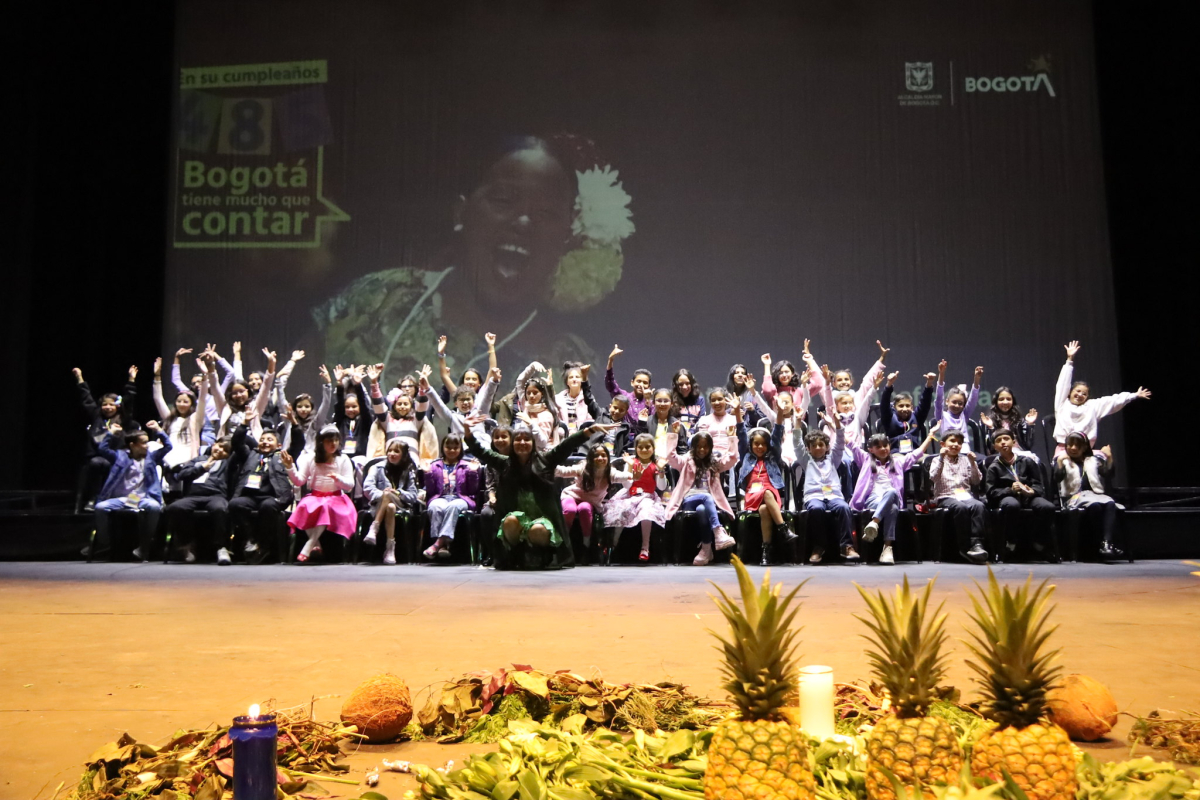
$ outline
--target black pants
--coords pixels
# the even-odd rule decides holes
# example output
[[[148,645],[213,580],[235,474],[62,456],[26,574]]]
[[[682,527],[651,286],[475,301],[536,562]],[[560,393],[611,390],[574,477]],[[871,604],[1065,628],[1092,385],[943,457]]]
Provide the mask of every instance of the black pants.
[[[494,507],[489,503],[484,503],[479,506],[477,513],[479,518],[480,548],[480,558],[484,563],[488,563],[492,560],[493,546],[499,531],[499,522]]]
[[[1041,497],[1020,498],[1009,496],[1001,499],[999,504],[1001,529],[1005,543],[1020,542],[1023,538],[1026,544],[1037,542],[1047,545],[1051,544],[1052,529],[1055,507],[1051,502]],[[1034,522],[1033,527],[1022,529],[1019,523],[1020,509],[1028,509],[1033,512]]]
[[[232,547],[235,538],[241,541],[244,547],[246,541],[252,540],[261,548],[274,548],[282,528],[284,511],[288,501],[281,501],[272,496],[261,494],[257,495],[249,494],[233,498],[229,503],[229,513],[232,524],[228,547]],[[258,511],[257,526],[254,521],[253,514]]]
[[[961,552],[966,552],[974,542],[982,540],[984,531],[985,505],[980,501],[973,498],[956,499],[952,497],[938,499],[938,508],[943,509],[950,514],[955,530],[958,547]]]
[[[187,546],[193,545],[195,541],[196,511],[202,510],[207,511],[214,545],[219,548],[226,547],[229,539],[228,510],[228,501],[223,494],[188,495],[169,505],[165,512],[169,529],[173,532],[177,543]]]
[[[110,470],[112,465],[109,461],[97,455],[87,460],[81,469],[77,488],[78,508],[81,512],[84,505],[94,500]]]
[[[1117,507],[1114,501],[1098,503],[1093,503],[1084,507],[1084,520],[1085,524],[1098,527],[1101,533],[1101,541],[1103,545],[1111,545],[1115,536],[1117,521]]]

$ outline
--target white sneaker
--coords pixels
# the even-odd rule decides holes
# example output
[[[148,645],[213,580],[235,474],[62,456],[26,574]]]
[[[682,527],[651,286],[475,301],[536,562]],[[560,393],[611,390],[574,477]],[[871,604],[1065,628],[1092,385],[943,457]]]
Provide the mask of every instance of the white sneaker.
[[[731,548],[736,545],[736,541],[733,537],[729,535],[723,527],[718,527],[712,530],[714,534],[713,549],[718,551]]]
[[[703,566],[708,564],[711,562],[713,555],[712,546],[707,543],[700,545],[699,552],[693,561],[693,566]]]
[[[846,547],[842,548],[841,555],[843,559],[856,561],[860,559],[860,556],[852,545]]]
[[[879,563],[884,564],[894,564],[895,562],[893,553],[893,549],[891,545],[885,545],[879,558]]]
[[[378,527],[379,523],[377,521],[371,523],[367,534],[363,540],[363,544],[371,546],[375,546],[377,539]]]
[[[253,540],[247,540],[244,546],[244,553],[249,554],[257,552],[259,548],[257,542]]]
[[[877,537],[879,530],[879,522],[873,519],[864,528],[862,536],[863,541],[868,542],[872,542]]]
[[[136,561],[144,561],[149,560],[143,557],[140,547],[137,547],[132,550],[132,555]]]
[[[395,548],[395,540],[390,541],[386,542],[383,558],[383,563],[386,565],[396,565]]]
[[[188,564],[193,564],[196,560],[196,556],[191,546],[189,546],[184,549],[184,562]]]
[[[813,564],[818,564],[822,561],[824,553],[824,548],[820,547],[815,547],[809,558],[809,562]]]
[[[227,566],[232,564],[232,559],[229,550],[225,548],[219,548],[217,555],[217,563],[222,566]]]

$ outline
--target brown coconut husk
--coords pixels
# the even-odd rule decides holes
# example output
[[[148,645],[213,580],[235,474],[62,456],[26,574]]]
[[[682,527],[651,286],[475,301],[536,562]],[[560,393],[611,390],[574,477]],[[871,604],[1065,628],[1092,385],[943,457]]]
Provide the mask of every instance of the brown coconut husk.
[[[413,715],[411,694],[403,680],[389,672],[372,677],[355,688],[343,705],[340,718],[344,724],[357,726],[358,731],[373,743],[395,740],[410,722]]]
[[[1084,675],[1074,674],[1068,676],[1047,695],[1048,713],[1051,720],[1065,730],[1072,740],[1095,741],[1107,735],[1116,724],[1118,716],[1117,704],[1108,688],[1094,679]]]

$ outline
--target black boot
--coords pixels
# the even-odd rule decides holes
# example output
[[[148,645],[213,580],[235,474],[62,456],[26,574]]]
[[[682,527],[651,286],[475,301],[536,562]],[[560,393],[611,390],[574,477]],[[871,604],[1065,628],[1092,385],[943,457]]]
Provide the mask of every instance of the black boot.
[[[786,522],[774,527],[774,540],[789,543],[791,543],[800,537],[792,531]]]
[[[762,545],[761,552],[760,566],[766,567],[771,566],[774,562],[773,543],[769,541],[764,541]]]
[[[1099,554],[1102,559],[1118,559],[1124,556],[1124,551],[1116,547],[1110,542],[1107,541],[1102,543]]]
[[[985,564],[988,559],[988,552],[983,548],[981,540],[977,539],[973,539],[969,550],[962,554],[967,561],[974,564]]]

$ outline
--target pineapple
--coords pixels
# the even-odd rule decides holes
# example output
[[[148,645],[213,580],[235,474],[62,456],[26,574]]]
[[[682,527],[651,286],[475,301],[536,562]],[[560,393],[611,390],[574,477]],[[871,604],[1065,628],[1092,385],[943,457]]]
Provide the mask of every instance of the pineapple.
[[[863,636],[874,646],[866,651],[875,676],[886,689],[894,712],[880,719],[867,739],[866,788],[871,800],[897,800],[892,775],[904,787],[920,787],[926,797],[934,797],[930,784],[956,783],[963,766],[963,756],[954,731],[947,721],[927,714],[935,689],[947,669],[944,653],[946,616],[940,605],[931,617],[928,613],[928,603],[935,580],[930,580],[921,594],[914,596],[906,577],[892,598],[880,592],[875,596],[857,587],[868,606],[870,617],[858,617],[873,633]]]
[[[1074,800],[1077,786],[1074,753],[1068,736],[1061,728],[1043,719],[1046,712],[1046,696],[1060,675],[1061,667],[1051,665],[1060,650],[1045,650],[1046,642],[1057,626],[1047,627],[1049,600],[1055,588],[1044,581],[1034,590],[1031,577],[1015,592],[999,584],[990,568],[987,588],[980,587],[979,597],[971,596],[975,611],[971,616],[979,630],[970,632],[974,641],[966,643],[978,660],[966,662],[981,678],[984,714],[999,726],[983,735],[974,745],[971,761],[973,774],[1002,782],[1006,771],[1031,800]]]
[[[713,598],[732,628],[729,640],[715,633],[724,650],[724,687],[740,713],[718,725],[711,740],[703,785],[706,800],[815,800],[815,781],[809,766],[806,736],[780,712],[797,681],[795,630],[789,629],[799,607],[789,609],[802,584],[781,599],[781,584],[771,587],[767,573],[757,592],[743,563],[735,556],[732,561],[737,573],[742,599],[741,609],[719,586],[720,599]]]

